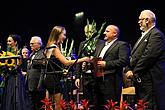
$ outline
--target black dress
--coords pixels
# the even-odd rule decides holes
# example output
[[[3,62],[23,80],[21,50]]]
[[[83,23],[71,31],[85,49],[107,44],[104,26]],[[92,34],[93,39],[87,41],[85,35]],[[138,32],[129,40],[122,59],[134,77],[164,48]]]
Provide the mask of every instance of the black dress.
[[[45,75],[44,86],[48,91],[50,95],[58,93],[59,93],[63,92],[61,90],[61,86],[60,82],[62,75],[63,66],[61,62],[52,55],[48,61],[48,66],[47,64]]]
[[[29,102],[27,95],[26,90],[25,92],[24,78],[21,72],[21,69],[19,68],[16,69],[14,68],[10,70],[8,70],[7,74],[8,74],[7,78],[5,80],[5,87],[3,93],[2,106],[2,110],[30,110],[28,100]]]
[[[3,67],[3,71],[6,77],[5,78],[4,83],[5,81],[5,86],[3,90],[2,101],[2,103],[1,110],[31,110],[29,104],[29,99],[27,94],[28,94],[25,89],[25,79],[23,75],[22,74],[21,70],[21,66],[14,65],[11,67],[5,66]]]

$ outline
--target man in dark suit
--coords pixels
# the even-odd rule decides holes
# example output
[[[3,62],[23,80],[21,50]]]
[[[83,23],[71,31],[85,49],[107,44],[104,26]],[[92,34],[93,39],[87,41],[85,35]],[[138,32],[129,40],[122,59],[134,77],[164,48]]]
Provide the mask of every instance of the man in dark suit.
[[[95,103],[94,102],[95,98],[94,85],[95,84],[93,70],[92,72],[93,68],[93,65],[89,62],[84,62],[80,64],[77,64],[76,70],[77,68],[77,74],[76,78],[75,83],[78,88],[80,87],[80,91],[83,91],[83,99],[85,99],[89,101],[89,108],[93,108]],[[86,40],[81,42],[79,47],[78,56],[81,57],[87,56],[92,57],[95,50],[95,45],[101,42],[103,40],[97,39],[91,39],[96,32],[97,32],[96,29],[96,24],[87,24],[84,28],[84,29]],[[91,40],[97,40],[96,43],[96,44],[89,46],[91,48],[87,48],[89,47],[86,45],[91,45],[88,43],[95,42]],[[82,79],[81,81],[79,80]]]
[[[33,36],[30,41],[30,45],[32,52],[30,55],[28,63],[27,71],[28,77],[28,83],[29,97],[31,102],[32,110],[40,110],[42,105],[41,100],[43,100],[45,97],[45,92],[44,90],[40,90],[37,88],[39,84],[39,81],[41,74],[42,65],[39,63],[37,63],[37,60],[44,58],[42,46],[42,42],[41,38],[37,36]]]
[[[96,84],[95,90],[97,98],[96,100],[98,105],[97,110],[104,110],[103,105],[107,104],[107,100],[111,100],[118,103],[119,106],[123,82],[123,67],[127,66],[129,63],[130,49],[128,43],[121,41],[118,40],[118,39],[120,32],[119,28],[117,26],[113,25],[110,25],[106,27],[105,32],[104,31],[105,36],[104,38],[105,42],[101,43],[102,44],[97,45],[96,50],[94,57],[96,57],[94,59],[100,58],[102,60],[100,61],[95,62],[95,69],[102,70],[103,72],[100,71],[100,74],[96,74],[99,72],[97,71],[95,72],[96,80]]]
[[[126,68],[125,73],[126,71],[126,75],[128,78],[132,78],[135,82],[136,92],[137,96],[137,100],[141,99],[145,102],[148,102],[147,106],[148,106],[147,110],[165,110],[165,37],[162,32],[158,29],[156,27],[156,17],[154,13],[152,11],[148,10],[144,10],[140,13],[138,24],[139,22],[140,29],[142,32],[142,36],[136,43],[133,48],[131,53],[130,66]]]

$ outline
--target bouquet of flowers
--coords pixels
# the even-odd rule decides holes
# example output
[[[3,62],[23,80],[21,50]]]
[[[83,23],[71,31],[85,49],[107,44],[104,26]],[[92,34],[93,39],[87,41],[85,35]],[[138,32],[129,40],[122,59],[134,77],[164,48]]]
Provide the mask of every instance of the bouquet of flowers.
[[[96,22],[93,20],[92,24],[90,25],[92,25],[90,29],[89,24],[88,18],[87,20],[87,32],[91,32],[91,34],[87,34],[87,37],[86,42],[84,46],[84,53],[85,55],[90,56],[92,55],[96,48],[96,44],[101,33],[106,23],[107,22],[102,23],[102,25],[99,31],[96,30]],[[95,35],[97,36],[93,38],[93,35]]]

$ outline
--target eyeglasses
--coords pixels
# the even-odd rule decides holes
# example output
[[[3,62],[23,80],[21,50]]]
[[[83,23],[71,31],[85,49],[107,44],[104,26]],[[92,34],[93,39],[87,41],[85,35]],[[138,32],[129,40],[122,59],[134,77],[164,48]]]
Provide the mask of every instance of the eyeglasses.
[[[36,44],[34,43],[30,43],[30,45]]]
[[[142,21],[149,18],[142,18],[140,19],[138,20],[140,21]]]
[[[13,42],[11,40],[7,40],[7,42]]]

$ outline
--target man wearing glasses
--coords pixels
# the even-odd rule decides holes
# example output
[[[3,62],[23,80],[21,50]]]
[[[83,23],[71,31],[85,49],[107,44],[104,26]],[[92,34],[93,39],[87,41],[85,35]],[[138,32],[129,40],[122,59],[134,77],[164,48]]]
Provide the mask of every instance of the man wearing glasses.
[[[28,84],[29,96],[31,103],[32,110],[41,110],[41,105],[42,107],[41,100],[43,100],[45,97],[45,92],[44,90],[40,90],[37,88],[39,83],[39,78],[40,80],[42,66],[37,63],[33,63],[36,62],[37,62],[37,60],[44,58],[43,51],[45,50],[41,48],[42,46],[42,41],[40,37],[38,36],[33,36],[30,41],[30,43],[31,51],[32,51],[29,58],[27,70],[28,76]]]
[[[156,17],[154,13],[150,10],[144,10],[140,13],[138,24],[139,22],[140,30],[142,31],[142,35],[139,39],[135,44],[133,48],[131,53],[130,66],[127,67],[125,73],[126,71],[126,77],[129,78],[133,79],[135,86],[136,90],[137,100],[142,100],[147,103],[147,110],[165,110],[165,60],[165,37],[161,31],[156,27]]]

